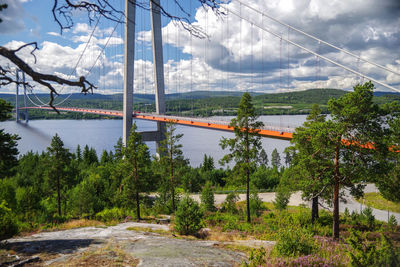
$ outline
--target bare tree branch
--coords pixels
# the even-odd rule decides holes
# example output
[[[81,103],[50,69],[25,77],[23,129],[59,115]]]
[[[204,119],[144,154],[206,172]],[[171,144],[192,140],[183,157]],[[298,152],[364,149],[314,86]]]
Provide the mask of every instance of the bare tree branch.
[[[76,86],[81,88],[81,92],[85,94],[89,92],[93,93],[93,89],[97,88],[84,77],[80,77],[79,80],[75,81],[68,80],[57,76],[56,75],[46,74],[34,71],[27,63],[17,56],[16,52],[20,51],[23,48],[30,44],[25,44],[17,49],[13,50],[0,46],[0,55],[6,58],[16,65],[19,69],[23,71],[33,79],[33,81],[37,82],[48,88],[50,91],[50,99],[49,106],[56,110],[53,105],[54,95],[58,95],[56,90],[50,82],[54,82],[63,85]],[[37,49],[37,43],[31,43],[34,47],[33,51]],[[7,81],[7,76],[3,76],[4,80]]]

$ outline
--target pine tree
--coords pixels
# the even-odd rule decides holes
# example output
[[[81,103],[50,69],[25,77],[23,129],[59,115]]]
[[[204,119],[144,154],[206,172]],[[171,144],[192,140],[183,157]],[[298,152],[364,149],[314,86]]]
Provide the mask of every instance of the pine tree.
[[[256,114],[255,109],[251,102],[251,97],[249,93],[244,93],[240,101],[237,113],[237,117],[231,120],[230,127],[234,128],[235,137],[230,139],[222,138],[219,145],[224,149],[228,148],[230,152],[221,159],[221,164],[225,164],[234,160],[236,164],[234,169],[241,174],[245,176],[246,180],[246,205],[247,221],[251,222],[250,214],[249,191],[249,187],[250,175],[254,170],[256,168],[259,157],[259,152],[261,149],[261,141],[257,129],[259,129],[263,126],[263,122],[257,121],[258,117]]]
[[[61,208],[62,188],[63,188],[67,178],[67,172],[66,168],[69,164],[71,158],[68,149],[64,148],[64,144],[60,137],[56,134],[52,139],[50,146],[47,150],[50,157],[50,164],[48,174],[49,182],[53,188],[55,188],[57,195],[58,216],[61,216]]]
[[[129,138],[127,142],[127,146],[123,148],[122,152],[124,157],[121,164],[123,169],[126,174],[127,183],[125,186],[125,190],[132,191],[135,199],[136,205],[136,211],[137,219],[140,220],[141,219],[140,212],[140,193],[146,191],[149,181],[149,175],[151,162],[150,158],[150,154],[149,150],[147,146],[142,140],[141,134],[137,132],[137,127],[135,122],[131,129]]]
[[[169,183],[167,183],[166,187],[169,188],[171,195],[172,212],[174,212],[176,208],[175,200],[176,196],[175,194],[176,180],[175,173],[177,168],[181,167],[187,164],[184,159],[182,150],[181,149],[183,144],[179,144],[180,140],[183,136],[183,134],[176,134],[176,125],[172,122],[167,123],[165,138],[161,143],[161,145],[159,148],[160,162],[164,169],[169,172]]]
[[[279,168],[281,164],[281,159],[279,154],[276,148],[272,151],[271,160],[271,162],[272,166],[278,169],[279,169]]]

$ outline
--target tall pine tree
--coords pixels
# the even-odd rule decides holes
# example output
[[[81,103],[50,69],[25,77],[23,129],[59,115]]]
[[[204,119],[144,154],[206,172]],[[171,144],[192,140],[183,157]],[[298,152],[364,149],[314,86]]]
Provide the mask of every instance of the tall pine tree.
[[[256,167],[259,160],[259,153],[261,149],[261,142],[259,134],[259,129],[263,126],[262,122],[258,121],[258,117],[256,114],[255,109],[251,101],[251,95],[247,92],[242,95],[237,113],[237,117],[231,120],[230,127],[234,127],[235,138],[228,139],[223,137],[220,142],[220,146],[224,149],[229,148],[229,153],[222,158],[220,162],[223,164],[231,162],[232,160],[236,163],[234,168],[237,172],[245,177],[246,183],[246,205],[247,221],[251,222],[250,214],[249,185],[250,175]]]

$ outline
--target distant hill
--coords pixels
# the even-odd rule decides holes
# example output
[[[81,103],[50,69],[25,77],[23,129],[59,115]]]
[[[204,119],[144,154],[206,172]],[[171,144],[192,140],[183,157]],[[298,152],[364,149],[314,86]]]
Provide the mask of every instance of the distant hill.
[[[400,96],[400,92],[388,92],[376,91],[378,92],[374,92],[374,96],[386,96],[391,95]]]
[[[330,98],[338,98],[346,94],[347,91],[335,89],[323,88],[317,88],[301,91],[263,94],[261,93],[252,93],[254,105],[260,115],[285,114],[308,114],[313,104],[319,104],[324,112],[328,112],[327,105]],[[190,92],[169,94],[166,95],[166,104],[167,114],[179,114],[185,116],[204,116],[227,115],[235,115],[241,96],[244,92],[218,91],[194,91]],[[66,103],[68,106],[122,110],[122,102],[123,96],[121,93],[112,95],[94,94],[82,95],[84,94],[76,93],[71,95]],[[155,111],[155,102],[153,94],[134,94],[134,110],[140,110],[146,112],[151,112]],[[51,119],[58,118],[101,118],[87,115],[69,114],[58,115],[39,110],[30,110],[30,118],[47,118]],[[375,92],[375,103],[382,104],[400,100],[400,93],[386,92]],[[15,95],[11,94],[0,94],[0,97],[14,104],[15,102]],[[49,94],[39,94],[31,98],[40,98],[43,102],[47,102],[49,98]],[[69,94],[61,95],[60,100],[65,99]],[[24,96],[20,96],[21,102]]]
[[[257,101],[269,103],[294,104],[302,103],[305,104],[315,104],[313,103],[321,104],[325,104],[332,98],[338,98],[342,96],[347,93],[347,91],[336,89],[330,89],[324,88],[326,89],[310,89],[303,91],[289,92],[281,93],[265,94],[254,97],[254,100]]]

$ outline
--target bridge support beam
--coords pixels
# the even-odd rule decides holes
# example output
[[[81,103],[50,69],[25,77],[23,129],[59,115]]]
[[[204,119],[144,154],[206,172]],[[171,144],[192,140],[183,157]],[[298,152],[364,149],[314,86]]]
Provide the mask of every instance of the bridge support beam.
[[[133,102],[134,80],[134,55],[135,33],[135,22],[136,0],[125,0],[125,43],[124,48],[125,52],[124,73],[124,83],[123,106],[123,144],[126,145],[127,143],[132,125]]]
[[[151,141],[156,141],[157,143],[163,140],[163,134],[161,134],[161,132],[157,130],[158,131],[151,131],[141,132],[142,137],[142,141],[146,142]]]
[[[27,105],[27,96],[25,80],[25,74],[23,71],[19,70],[17,70],[16,73],[16,78],[17,82],[16,87],[16,101],[15,108],[16,116],[16,120],[18,123],[20,119],[19,100],[19,86],[22,85],[18,83],[21,82],[24,89],[24,108],[25,106],[24,113],[24,118],[26,123],[29,121]]]
[[[159,115],[164,115],[166,111],[165,100],[164,76],[163,53],[162,38],[161,23],[160,0],[150,0],[151,27],[152,31],[153,62],[154,73],[155,89],[155,93],[156,113]],[[157,132],[159,133],[159,137],[156,141],[157,152],[160,146],[160,142],[165,138],[166,127],[164,122],[157,122]]]
[[[132,124],[134,81],[134,54],[135,20],[135,0],[125,0],[125,56],[124,79],[123,117],[123,144],[126,145],[128,140],[130,131]],[[164,115],[166,110],[165,105],[165,99],[163,53],[161,23],[160,0],[150,0],[151,27],[152,31],[153,61],[154,70],[156,113],[160,115]],[[157,131],[153,132],[147,132],[143,133],[143,141],[156,141],[157,151],[161,142],[164,138],[165,134],[165,122],[157,122]]]

